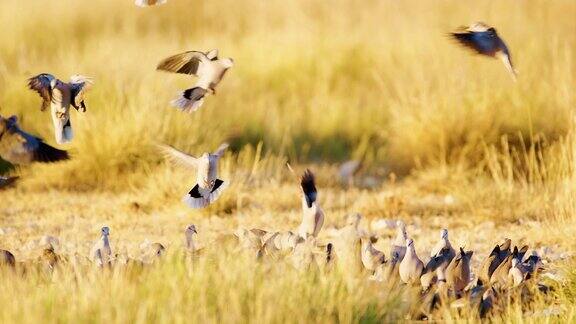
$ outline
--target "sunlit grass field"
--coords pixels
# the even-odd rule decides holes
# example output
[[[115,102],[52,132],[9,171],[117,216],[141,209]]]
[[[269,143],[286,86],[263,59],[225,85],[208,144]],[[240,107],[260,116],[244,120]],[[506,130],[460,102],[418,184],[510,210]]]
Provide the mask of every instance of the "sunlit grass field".
[[[344,226],[346,215],[361,212],[365,229],[376,219],[401,219],[412,226],[419,255],[427,254],[441,227],[449,226],[453,243],[474,249],[477,264],[504,235],[537,248],[548,247],[561,252],[574,252],[576,227],[576,123],[576,2],[570,0],[534,1],[329,1],[229,0],[208,2],[173,0],[159,7],[137,8],[131,0],[74,1],[4,0],[0,2],[0,116],[19,115],[21,127],[55,145],[49,113],[40,111],[40,97],[26,88],[26,78],[47,71],[65,80],[77,73],[95,77],[95,86],[87,96],[87,113],[71,112],[76,139],[67,147],[73,158],[65,163],[16,167],[0,162],[0,172],[22,176],[18,187],[0,193],[0,248],[12,250],[18,260],[32,259],[38,251],[23,248],[46,234],[60,237],[64,252],[86,255],[102,224],[111,226],[113,248],[137,256],[143,240],[158,241],[169,246],[166,261],[140,273],[104,273],[87,265],[65,268],[49,277],[34,273],[21,278],[2,270],[0,278],[0,322],[276,322],[391,322],[405,319],[415,302],[401,286],[393,289],[359,277],[352,280],[335,273],[299,273],[284,262],[258,263],[229,246],[211,246],[213,239],[241,227],[283,231],[296,228],[301,217],[298,181],[286,166],[287,162],[299,173],[309,166],[316,174],[321,204],[326,212],[325,229]],[[155,71],[156,64],[163,58],[187,50],[206,50],[218,47],[221,56],[234,58],[235,65],[200,110],[188,116],[169,106],[170,99],[195,81],[189,77]],[[195,173],[166,163],[154,144],[165,143],[194,154],[213,150],[226,140],[231,146],[220,164],[221,175],[232,183],[215,205],[200,211],[188,209],[179,199],[194,185]],[[510,304],[495,320],[506,322],[576,321],[576,261],[569,257],[551,264],[567,278],[552,293],[526,305]],[[473,55],[448,38],[451,29],[480,20],[495,26],[510,48],[519,76],[515,84],[498,60]],[[199,240],[208,250],[191,268],[182,263],[179,253],[186,224],[199,224]],[[338,181],[338,165],[352,159],[363,161],[355,186],[347,188]],[[447,309],[443,318],[450,322],[474,320],[468,314]],[[562,310],[553,317],[528,316],[553,304]],[[384,247],[394,233],[381,234]]]

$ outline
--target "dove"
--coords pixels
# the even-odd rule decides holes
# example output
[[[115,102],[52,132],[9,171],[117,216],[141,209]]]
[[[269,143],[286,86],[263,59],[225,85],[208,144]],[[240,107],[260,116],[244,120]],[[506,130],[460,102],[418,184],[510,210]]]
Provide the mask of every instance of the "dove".
[[[399,260],[399,256],[397,252],[394,252],[390,257],[388,261],[378,266],[373,276],[379,281],[396,281],[399,276],[398,265],[401,261]]]
[[[86,106],[84,100],[85,95],[91,88],[93,84],[92,78],[80,75],[73,75],[68,83],[60,80],[50,74],[43,73],[28,79],[28,88],[35,91],[41,96],[42,100],[41,112],[50,106],[54,129],[55,139],[58,144],[63,144],[71,142],[73,135],[72,126],[70,120],[70,104],[78,111],[86,113]]]
[[[458,31],[451,33],[451,36],[462,45],[473,50],[479,54],[496,58],[501,60],[512,77],[516,82],[517,72],[513,65],[510,52],[506,44],[497,33],[495,28],[489,26],[481,22],[477,22],[467,27],[461,27]]]
[[[315,179],[313,174],[310,170],[306,170],[301,178],[302,200],[302,221],[297,231],[300,236],[305,239],[309,236],[317,237],[324,223],[324,213],[317,201],[317,190],[315,184]]]
[[[13,164],[17,164],[22,165],[34,162],[50,163],[69,159],[69,154],[65,151],[57,149],[45,143],[42,139],[29,134],[20,129],[18,125],[18,121],[16,116],[12,116],[7,119],[0,116],[0,157],[5,160]]]
[[[442,229],[440,234],[440,241],[435,245],[431,251],[430,255],[431,257],[438,256],[442,253],[446,255],[449,259],[451,259],[455,256],[455,252],[449,241],[448,236],[448,230],[446,229]]]
[[[368,271],[373,272],[382,264],[386,262],[384,253],[380,251],[375,248],[372,241],[368,238],[361,238],[362,250],[361,254],[362,260],[363,265]]]
[[[361,166],[361,162],[357,160],[349,160],[342,164],[339,169],[339,175],[341,183],[347,186],[351,187],[354,183],[354,175],[357,173]]]
[[[418,257],[415,250],[414,243],[413,239],[408,239],[406,243],[406,252],[404,257],[401,262],[399,267],[399,271],[400,277],[403,282],[407,284],[419,283],[422,273],[424,269],[424,264]]]
[[[338,236],[334,243],[335,252],[337,257],[337,265],[339,269],[348,274],[359,274],[364,268],[361,252],[362,248],[360,238],[361,236],[358,230],[358,225],[361,215],[360,217],[359,213],[347,218],[346,225],[338,231]]]
[[[517,246],[515,246],[512,253],[506,256],[506,257],[498,266],[495,270],[490,278],[490,284],[507,284],[508,280],[509,271],[512,266],[513,261],[515,260],[520,264],[524,256],[528,249],[528,246],[524,246],[519,250]]]
[[[164,4],[168,1],[166,0],[135,0],[135,5],[141,7],[146,7],[160,5]]]
[[[198,157],[194,157],[167,145],[159,145],[166,157],[179,164],[189,167],[197,168],[197,180],[194,186],[183,199],[183,202],[190,207],[195,209],[207,207],[219,198],[223,190],[227,187],[227,183],[217,177],[217,169],[219,160],[223,155],[229,144],[224,143],[213,153],[205,153]]]
[[[193,51],[189,51],[172,56],[165,59],[158,64],[157,69],[169,72],[192,75],[199,77],[193,87],[185,90],[175,99],[170,103],[174,106],[188,113],[194,112],[202,106],[206,94],[211,93],[215,95],[215,87],[219,84],[226,73],[234,64],[232,58],[218,58],[218,50],[215,49],[207,52]]]
[[[516,287],[520,285],[527,278],[528,272],[523,266],[521,262],[518,261],[518,259],[512,259],[511,267],[509,270],[508,274],[509,280],[513,283],[513,287]]]
[[[483,262],[480,267],[480,270],[478,276],[483,282],[488,283],[490,282],[490,279],[493,273],[500,264],[510,253],[511,240],[506,238],[503,243],[494,247],[490,254]]]
[[[194,243],[194,235],[197,235],[197,229],[195,225],[194,224],[190,224],[190,225],[186,227],[185,234],[185,244],[186,250],[190,253],[194,253],[197,249]]]
[[[305,241],[299,243],[295,246],[293,254],[290,256],[292,264],[296,269],[303,270],[312,270],[313,266],[317,265],[315,262],[315,256],[314,251],[316,247],[316,240],[314,236],[309,236]]]
[[[9,251],[5,250],[0,250],[0,267],[5,266],[13,268],[15,267],[16,263],[14,255]]]
[[[91,250],[91,257],[93,262],[99,267],[109,266],[111,262],[111,258],[112,254],[109,239],[110,231],[109,227],[105,226],[101,228],[101,236],[99,240],[94,244]]]
[[[19,178],[20,177],[6,177],[0,176],[0,190],[6,189],[7,188],[13,185]]]
[[[473,253],[472,251],[465,251],[461,247],[457,256],[455,256],[445,270],[446,274],[446,280],[448,285],[453,291],[456,296],[460,297],[465,288],[467,287],[470,281],[470,263]]]
[[[55,253],[54,249],[55,248],[51,245],[44,249],[40,258],[40,261],[49,272],[50,272],[54,271],[55,267],[61,262],[61,257],[57,254]]]
[[[491,287],[485,291],[482,296],[482,299],[479,306],[479,312],[480,318],[485,318],[492,310],[497,297],[496,290],[492,287]]]
[[[397,226],[397,235],[395,239],[392,244],[390,254],[391,255],[396,252],[399,256],[399,260],[400,262],[403,258],[406,252],[406,246],[407,234],[405,225],[402,221],[398,220],[396,224]]]

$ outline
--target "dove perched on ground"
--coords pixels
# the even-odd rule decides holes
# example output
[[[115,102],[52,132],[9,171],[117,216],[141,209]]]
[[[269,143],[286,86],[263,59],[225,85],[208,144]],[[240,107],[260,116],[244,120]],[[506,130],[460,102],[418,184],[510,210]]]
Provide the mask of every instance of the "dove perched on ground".
[[[17,181],[19,177],[4,177],[0,176],[0,190],[7,188],[11,186]]]
[[[509,270],[512,266],[513,260],[515,260],[520,264],[524,256],[528,249],[528,246],[524,246],[519,250],[517,246],[515,246],[512,253],[507,256],[499,265],[495,270],[490,278],[490,284],[498,284],[506,285],[508,281]]]
[[[361,238],[362,248],[361,258],[362,256],[362,262],[364,266],[368,271],[373,272],[382,264],[386,262],[384,253],[380,251],[375,248],[372,242],[369,238],[365,238]]]
[[[483,282],[488,283],[490,282],[490,279],[493,273],[498,267],[503,260],[510,254],[511,240],[506,238],[503,243],[494,247],[490,254],[483,262],[480,267],[480,272],[479,270],[478,276]]]
[[[172,101],[172,105],[188,113],[195,111],[202,106],[206,94],[210,92],[215,95],[215,89],[226,73],[234,64],[232,58],[218,58],[218,50],[215,49],[207,52],[193,51],[189,51],[166,58],[158,64],[157,69],[172,72],[197,76],[198,78],[194,87],[183,91],[176,99]]]
[[[184,166],[196,168],[197,172],[197,180],[194,186],[182,200],[191,208],[202,208],[206,207],[218,199],[223,190],[227,187],[227,183],[217,177],[219,159],[223,156],[228,144],[224,143],[213,153],[205,153],[198,157],[194,157],[167,145],[160,145],[160,147],[168,158]]]
[[[192,224],[188,226],[187,227],[185,231],[185,246],[188,253],[192,253],[196,252],[197,248],[194,242],[194,236],[197,235],[197,230],[196,225]]]
[[[315,184],[315,179],[313,173],[307,169],[301,179],[302,199],[302,209],[303,213],[302,217],[302,221],[298,229],[298,234],[305,239],[309,236],[317,237],[317,236],[323,225],[324,221],[324,212],[320,207],[317,200],[317,190]]]
[[[135,5],[139,6],[140,7],[146,7],[164,4],[168,1],[166,0],[135,0]]]
[[[400,278],[404,283],[411,284],[420,282],[420,278],[424,269],[424,265],[417,255],[415,250],[414,243],[413,239],[408,239],[406,245],[406,253],[400,264],[399,269]]]
[[[86,106],[84,102],[84,97],[86,93],[91,87],[93,83],[91,78],[85,76],[77,75],[72,76],[68,83],[62,81],[47,73],[43,73],[29,79],[28,85],[30,89],[38,92],[42,99],[42,103],[41,110],[43,111],[50,106],[54,128],[56,143],[61,144],[68,143],[72,140],[73,136],[72,126],[70,120],[70,105],[80,112],[86,112]]]
[[[448,230],[446,229],[442,229],[440,235],[440,241],[435,245],[431,251],[430,255],[431,257],[438,256],[442,253],[446,254],[450,259],[455,256],[455,251],[451,245],[451,244],[448,238]],[[446,250],[448,251],[443,251]]]
[[[358,225],[361,215],[357,214],[347,218],[347,225],[340,229],[337,237],[334,242],[334,246],[337,258],[337,265],[339,269],[348,274],[356,274],[361,273],[364,267],[362,262],[360,232],[359,234]]]
[[[5,250],[0,250],[0,267],[5,266],[11,267],[14,268],[16,263],[14,255],[9,251]]]
[[[391,248],[390,255],[392,255],[396,252],[399,256],[399,260],[400,262],[403,258],[406,252],[406,246],[407,234],[405,225],[402,221],[398,220],[396,226],[397,224],[397,234],[395,239],[392,243]]]
[[[399,256],[397,252],[394,252],[390,257],[388,261],[380,265],[376,270],[374,274],[374,278],[379,281],[389,282],[398,280],[399,275],[398,266],[400,262]]]
[[[471,271],[470,270],[470,264],[473,253],[472,251],[465,251],[460,247],[459,254],[455,256],[445,270],[446,274],[446,280],[448,285],[453,291],[457,297],[460,297],[462,293],[469,283]]]
[[[111,262],[111,258],[112,254],[109,240],[110,230],[107,226],[101,228],[101,236],[99,240],[93,245],[91,252],[91,256],[92,260],[98,267],[102,267],[109,266]]]
[[[41,139],[25,132],[19,128],[16,116],[12,116],[7,119],[0,116],[0,157],[5,160],[13,164],[28,164],[34,162],[42,162],[47,163],[60,161],[69,159],[69,154],[65,151],[57,149],[47,144]]]
[[[497,58],[501,60],[512,77],[515,82],[517,73],[513,65],[510,52],[507,46],[497,33],[495,28],[489,26],[481,22],[477,22],[467,27],[461,27],[458,31],[451,33],[451,36],[462,45],[473,50],[479,54]]]

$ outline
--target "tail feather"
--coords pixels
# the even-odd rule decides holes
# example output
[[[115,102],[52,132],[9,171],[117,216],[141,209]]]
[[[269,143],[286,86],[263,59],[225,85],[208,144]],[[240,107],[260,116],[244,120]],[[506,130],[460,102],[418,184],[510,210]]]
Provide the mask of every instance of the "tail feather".
[[[204,101],[204,97],[207,91],[207,90],[200,87],[196,87],[194,88],[188,89],[184,91],[175,99],[171,101],[172,105],[184,111],[185,112],[190,113],[195,111],[201,107]]]
[[[71,124],[69,118],[64,125],[61,120],[56,121],[55,126],[55,138],[57,143],[60,144],[65,144],[70,142],[73,138],[73,132]]]
[[[317,191],[315,185],[315,178],[312,172],[308,169],[307,169],[304,173],[301,179],[301,187],[305,196],[306,201],[309,208],[311,208],[313,203],[316,201],[317,193]]]
[[[217,200],[220,196],[223,191],[227,188],[228,184],[220,179],[217,179],[214,187],[208,196],[209,197],[205,197],[199,194],[197,187],[197,185],[183,198],[183,202],[190,207],[196,209],[202,208],[206,207]]]

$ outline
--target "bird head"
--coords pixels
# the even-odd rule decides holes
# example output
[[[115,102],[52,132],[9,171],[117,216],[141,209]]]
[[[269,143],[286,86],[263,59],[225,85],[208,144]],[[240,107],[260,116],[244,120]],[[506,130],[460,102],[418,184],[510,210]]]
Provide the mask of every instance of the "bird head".
[[[233,67],[234,63],[233,59],[229,58],[225,58],[221,60],[221,63],[224,68],[229,68]]]
[[[406,245],[407,248],[414,247],[414,243],[413,239],[409,238],[408,240],[407,238]]]
[[[186,229],[186,235],[189,236],[194,235],[192,234],[197,234],[197,230],[195,225],[193,224],[189,225]]]
[[[102,236],[109,236],[110,232],[110,231],[109,227],[105,226],[101,228],[101,232]]]
[[[441,239],[448,239],[448,230],[446,229],[442,229],[441,232]]]

